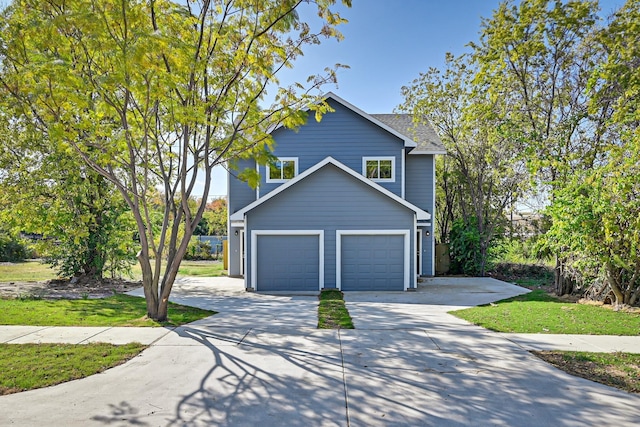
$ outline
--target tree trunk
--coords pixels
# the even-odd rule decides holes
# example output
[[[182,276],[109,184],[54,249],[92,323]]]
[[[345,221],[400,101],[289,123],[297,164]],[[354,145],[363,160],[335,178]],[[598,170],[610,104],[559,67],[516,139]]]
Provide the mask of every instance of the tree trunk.
[[[158,295],[153,289],[153,274],[148,257],[144,258],[141,250],[137,255],[142,271],[142,277],[143,287],[147,308],[147,315],[150,319],[157,320],[158,316]]]
[[[613,294],[615,298],[614,305],[617,306],[626,302],[625,297],[620,287],[617,276],[616,272],[614,271],[614,267],[609,263],[607,263],[606,268],[606,277]]]
[[[160,298],[158,301],[156,321],[161,322],[166,321],[168,318],[168,298]]]
[[[574,290],[573,281],[565,276],[564,265],[564,261],[556,253],[555,258],[556,263],[554,271],[554,277],[555,291],[557,296],[572,294]]]

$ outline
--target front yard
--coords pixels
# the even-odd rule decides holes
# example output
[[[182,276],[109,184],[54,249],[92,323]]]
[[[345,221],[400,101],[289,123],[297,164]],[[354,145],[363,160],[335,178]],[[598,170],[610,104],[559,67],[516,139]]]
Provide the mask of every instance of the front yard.
[[[0,263],[0,280],[6,293],[19,296],[11,298],[0,298],[0,325],[75,326],[178,326],[213,315],[215,312],[177,304],[169,303],[168,322],[158,323],[146,317],[146,304],[144,298],[118,293],[130,289],[129,282],[126,287],[115,281],[106,281],[102,284],[78,285],[66,284],[34,283],[57,278],[54,272],[47,265],[34,261],[21,263]],[[115,345],[100,343],[78,344],[0,344],[0,395],[14,393],[49,386],[95,374],[126,362],[140,353],[147,346],[137,343]],[[184,262],[180,270],[182,275],[219,276],[222,272],[222,263]],[[88,290],[101,291],[111,296],[104,298],[88,298]],[[77,299],[58,298],[71,293]]]
[[[454,315],[470,322],[498,332],[523,333],[607,335],[640,336],[640,314],[638,310],[614,311],[609,307],[577,303],[559,299],[539,289],[526,294],[486,305],[450,312]],[[568,373],[634,393],[640,393],[640,354],[620,353],[597,353],[558,351],[531,352],[549,363]]]

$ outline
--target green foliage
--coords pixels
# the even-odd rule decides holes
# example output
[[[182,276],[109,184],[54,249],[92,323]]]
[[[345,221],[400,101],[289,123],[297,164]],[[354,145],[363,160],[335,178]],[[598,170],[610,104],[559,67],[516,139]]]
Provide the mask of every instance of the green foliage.
[[[523,263],[496,262],[491,267],[490,272],[491,276],[504,281],[511,282],[530,289],[542,287],[546,288],[552,285],[554,280],[554,275],[552,266],[539,264]]]
[[[211,249],[211,245],[209,241],[201,241],[197,238],[193,237],[190,242],[184,257],[185,260],[208,260],[212,259]]]
[[[133,232],[130,217],[121,203],[120,206],[108,206],[98,207],[96,211],[87,214],[88,223],[73,223],[68,227],[62,224],[50,233],[38,246],[41,251],[46,254],[45,261],[51,265],[61,277],[84,276],[101,278],[105,272],[109,272],[112,277],[118,277],[129,272],[134,262],[136,249],[132,238]],[[74,226],[80,228],[68,233],[64,231]]]
[[[570,261],[570,266],[576,270],[581,281],[590,284],[602,282],[611,288],[614,302],[618,304],[636,304],[640,296],[640,196],[640,183],[637,178],[640,173],[640,135],[632,135],[623,147],[612,147],[608,163],[575,180],[571,184],[556,192],[556,201],[549,209],[549,214],[555,220],[546,238],[547,245],[558,250],[563,250]]]
[[[571,303],[562,301],[550,296],[541,290],[536,290],[529,293],[488,305],[450,312],[456,316],[489,329],[500,332],[521,333],[578,334],[637,336],[640,329],[640,314],[613,310],[599,306]]]
[[[103,343],[90,343],[81,345],[67,344],[0,344],[0,395],[20,392],[50,386],[96,374],[123,363],[138,355],[147,346],[137,343],[132,343],[124,345],[115,345]]]
[[[157,322],[146,317],[146,306],[144,298],[120,294],[111,297],[102,299],[58,300],[30,299],[0,299],[0,325],[68,326],[137,326],[144,327],[167,326],[177,326],[195,321],[215,314],[215,312],[177,304],[169,303],[169,319],[164,322]]]
[[[495,262],[518,264],[548,264],[549,258],[544,252],[540,250],[539,236],[535,235],[528,238],[504,238],[497,241],[493,251]]]
[[[194,231],[193,235],[220,236],[227,236],[227,206],[226,199],[221,198],[212,201],[206,205],[206,209],[198,226]]]
[[[500,233],[506,207],[513,205],[526,190],[528,185],[522,143],[519,133],[509,120],[509,105],[500,97],[491,98],[483,88],[475,84],[478,66],[473,57],[465,56],[455,58],[449,53],[444,71],[432,69],[423,74],[409,86],[401,88],[406,101],[399,109],[413,114],[417,123],[425,121],[433,125],[448,152],[446,156],[436,162],[436,213],[435,220],[439,240],[445,243],[451,234],[459,240],[454,246],[469,243],[472,254],[457,253],[459,269],[468,273],[484,275],[492,242]],[[477,230],[477,240],[472,241],[471,236],[462,236],[460,227],[454,232],[455,220],[460,220],[469,227]]]
[[[451,272],[471,275],[476,276],[480,270],[480,234],[477,228],[461,219],[457,219],[452,226],[449,239],[451,263]]]
[[[12,237],[8,234],[0,231],[0,262],[9,262],[24,261],[28,256],[31,253],[24,243]]]
[[[449,245],[451,261],[451,272],[455,274],[464,274],[474,276],[483,276],[488,269],[490,269],[497,256],[498,252],[495,248],[497,241],[493,240],[483,239],[478,227],[478,223],[476,218],[471,218],[468,222],[460,218],[455,220],[453,223],[449,237]],[[483,249],[483,244],[489,244],[489,247]]]
[[[594,167],[574,176],[572,180],[554,193],[556,201],[549,209],[549,214],[554,220],[546,241],[547,245],[566,254],[569,266],[577,280],[591,286],[588,295],[618,304],[637,304],[640,300],[640,183],[640,132],[638,128],[640,100],[640,71],[637,66],[640,8],[639,2],[629,1],[614,15],[608,27],[599,32],[597,40],[608,52],[608,58],[593,72],[590,89],[594,92],[589,110],[596,113],[605,105],[609,113],[604,117],[607,126],[601,155]]]
[[[115,197],[115,188],[105,178],[83,165],[82,160],[76,153],[66,151],[48,141],[46,135],[21,120],[19,109],[13,104],[7,104],[4,113],[15,113],[15,117],[0,115],[4,127],[10,133],[4,137],[12,140],[10,144],[0,144],[0,167],[4,172],[0,181],[1,197],[7,201],[0,209],[0,218],[16,233],[20,231],[38,234],[43,237],[34,242],[34,247],[57,271],[60,276],[87,276],[101,278],[104,272],[110,271],[112,276],[127,271],[134,257],[134,250],[131,237],[133,230],[132,221],[125,215],[126,205]]]

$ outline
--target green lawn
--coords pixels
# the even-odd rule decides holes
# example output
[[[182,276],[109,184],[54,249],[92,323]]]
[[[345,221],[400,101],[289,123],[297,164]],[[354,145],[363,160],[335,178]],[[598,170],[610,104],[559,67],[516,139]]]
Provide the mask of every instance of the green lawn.
[[[136,343],[119,346],[102,343],[94,343],[83,345],[59,344],[0,344],[0,395],[4,395],[53,385],[98,373],[127,361],[139,354],[146,346]]]
[[[0,282],[33,282],[54,279],[58,277],[54,270],[48,264],[44,264],[39,261],[29,260],[29,261],[17,263],[0,263]],[[216,261],[183,261],[179,270],[179,276],[193,276],[214,277],[226,275],[222,262]],[[140,280],[142,276],[140,267],[138,263],[132,266],[131,272],[134,280]]]
[[[52,270],[48,264],[44,264],[38,261],[30,260],[30,261],[15,263],[0,263],[0,282],[32,282],[43,281],[57,278],[56,273]]]
[[[320,300],[318,308],[318,329],[353,329],[354,327],[350,316],[344,302],[342,292],[338,290],[323,290],[320,294],[319,298]]]
[[[500,332],[523,333],[574,334],[615,335],[636,336],[640,334],[640,315],[621,311],[616,312],[606,308],[598,306],[564,302],[550,296],[540,289],[530,293],[488,305],[470,308],[451,312],[451,314],[488,329]]]
[[[169,320],[161,324],[146,318],[146,304],[144,298],[120,294],[108,298],[100,299],[70,300],[0,299],[0,325],[73,326],[176,326],[194,321],[215,314],[215,312],[177,304],[170,303],[168,313]]]

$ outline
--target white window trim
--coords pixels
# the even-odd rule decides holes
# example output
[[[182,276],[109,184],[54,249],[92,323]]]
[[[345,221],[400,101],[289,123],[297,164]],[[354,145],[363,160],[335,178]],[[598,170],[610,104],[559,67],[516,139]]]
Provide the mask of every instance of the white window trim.
[[[369,179],[374,182],[383,183],[390,183],[395,182],[396,170],[395,160],[395,156],[371,156],[367,157],[362,157],[362,174],[365,178]],[[388,161],[391,160],[391,165],[392,169],[391,178],[389,179],[380,179],[368,178],[367,175],[366,165],[367,161]]]
[[[341,291],[341,238],[345,235],[370,235],[374,236],[379,235],[400,235],[404,237],[404,291],[408,290],[410,286],[410,262],[411,250],[410,246],[411,240],[410,236],[411,230],[404,230],[400,229],[392,230],[379,230],[336,230],[336,288]]]
[[[266,165],[266,171],[265,175],[266,183],[284,183],[289,181],[297,176],[298,176],[298,165],[299,167],[298,157],[278,157],[278,161],[282,162],[289,161],[294,161],[294,177],[290,179],[270,179],[270,165]]]
[[[258,236],[265,235],[277,236],[278,235],[318,236],[319,244],[319,291],[324,288],[324,230],[251,230],[251,288],[258,292],[257,275],[258,270],[257,266],[258,262],[257,244]]]

